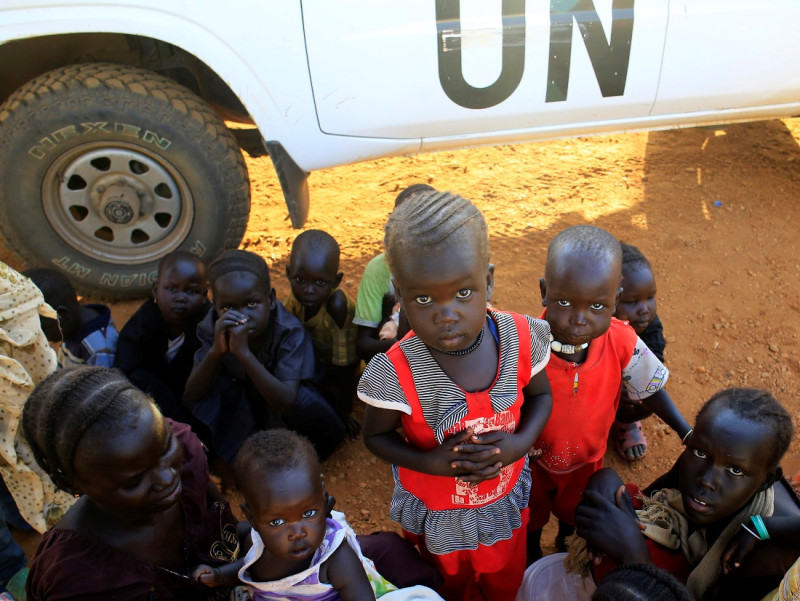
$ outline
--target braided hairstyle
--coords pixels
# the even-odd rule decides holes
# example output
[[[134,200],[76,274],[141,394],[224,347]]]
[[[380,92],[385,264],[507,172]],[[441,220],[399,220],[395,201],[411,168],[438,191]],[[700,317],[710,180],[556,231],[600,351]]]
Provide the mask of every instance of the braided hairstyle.
[[[269,268],[265,260],[260,256],[252,252],[241,250],[230,250],[222,253],[209,265],[208,272],[208,278],[212,289],[217,279],[226,274],[234,272],[244,272],[253,274],[262,282],[266,290],[270,290],[271,286]]]
[[[691,601],[688,589],[673,576],[664,570],[651,565],[643,564],[630,564],[618,567],[609,573],[601,580],[592,596],[592,601]]]
[[[436,191],[433,187],[427,184],[421,183],[416,183],[409,186],[400,192],[395,199],[394,204],[395,208],[404,202],[413,195],[418,193]]]
[[[622,252],[620,244],[610,233],[601,228],[589,225],[580,225],[568,228],[555,236],[550,243],[548,247],[545,270],[545,279],[552,277],[553,271],[558,263],[567,255],[590,255],[600,263],[611,265],[621,266],[622,258]]]
[[[793,426],[791,417],[784,407],[777,401],[771,393],[763,389],[745,388],[734,387],[718,391],[704,404],[697,414],[695,423],[707,412],[715,408],[729,409],[738,417],[750,422],[768,426],[775,434],[769,438],[773,451],[769,467],[777,467],[781,459],[788,449],[793,436]]]
[[[633,271],[640,268],[646,268],[652,272],[652,268],[649,261],[637,247],[620,241],[620,245],[622,253],[622,272]]]
[[[469,200],[449,192],[442,192],[432,189],[417,192],[408,197],[405,201],[394,209],[385,226],[384,244],[387,262],[391,272],[397,272],[396,268],[404,256],[421,252],[434,254],[454,247],[460,244],[476,245],[476,249],[480,257],[488,264],[489,260],[489,246],[487,226],[482,213]]]
[[[75,473],[74,462],[79,445],[91,428],[93,433],[103,430],[113,432],[134,422],[142,408],[153,402],[148,396],[137,388],[118,370],[85,365],[61,369],[49,375],[34,388],[25,403],[22,414],[22,427],[38,464],[47,473],[58,488],[71,493],[76,492],[72,486]]]
[[[288,429],[278,428],[256,432],[246,439],[238,451],[234,463],[234,469],[238,481],[241,486],[246,478],[263,478],[265,473],[272,473],[292,469],[308,469],[311,474],[320,474],[320,465],[317,453],[308,439]]]

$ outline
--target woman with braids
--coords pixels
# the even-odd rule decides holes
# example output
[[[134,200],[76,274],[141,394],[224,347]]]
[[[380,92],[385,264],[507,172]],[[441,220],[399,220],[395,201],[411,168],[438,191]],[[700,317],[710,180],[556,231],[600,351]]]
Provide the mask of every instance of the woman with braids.
[[[441,572],[446,582],[438,592],[449,601],[474,599],[513,600],[525,569],[525,542],[530,484],[528,453],[549,417],[552,403],[544,368],[549,358],[549,329],[546,322],[525,316],[486,309],[493,287],[494,266],[489,262],[488,234],[483,216],[471,202],[450,193],[431,190],[414,194],[394,210],[386,226],[385,249],[396,293],[413,330],[386,352],[377,354],[370,362],[358,385],[359,397],[367,403],[363,428],[366,446],[380,458],[392,464],[395,486],[390,515],[403,526],[404,533]]]
[[[87,366],[63,369],[45,378],[30,394],[23,411],[23,427],[37,461],[59,488],[80,497],[55,526],[44,534],[31,567],[26,587],[28,600],[144,600],[177,599],[186,600],[227,599],[230,590],[210,589],[190,578],[191,570],[197,564],[219,565],[236,558],[238,551],[237,522],[208,479],[204,448],[188,426],[164,418],[150,398],[132,385],[119,371]]]

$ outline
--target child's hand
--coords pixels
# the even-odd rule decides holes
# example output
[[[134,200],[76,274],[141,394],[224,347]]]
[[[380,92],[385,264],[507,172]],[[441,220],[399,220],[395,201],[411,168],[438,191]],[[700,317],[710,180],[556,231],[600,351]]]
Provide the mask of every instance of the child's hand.
[[[191,573],[191,578],[209,587],[221,586],[223,584],[221,575],[218,570],[210,566],[200,564],[193,569]]]
[[[724,574],[729,574],[741,566],[742,561],[753,549],[758,541],[754,536],[749,533],[743,528],[740,527],[739,531],[730,540],[722,557],[722,568]]]
[[[478,435],[474,434],[469,441],[471,444],[466,446],[471,447],[477,451],[480,448],[486,449],[490,448],[495,449],[495,461],[499,461],[504,465],[508,465],[516,461],[521,457],[530,453],[531,449],[527,447],[520,447],[518,438],[513,433],[497,430]]]
[[[443,441],[443,442],[426,453],[426,460],[427,464],[423,471],[434,475],[455,476],[467,475],[471,472],[463,467],[462,462],[464,459],[464,454],[454,450],[467,441],[473,433],[472,429],[468,429],[461,432],[457,433]]]
[[[244,317],[244,322],[229,328],[227,332],[227,338],[229,350],[236,357],[240,358],[246,354],[251,352],[249,346],[249,331],[246,317]]]
[[[246,330],[247,317],[243,314],[234,310],[227,310],[216,321],[214,333],[214,347],[217,352],[224,353],[230,351],[230,333],[232,329],[238,328],[242,328]]]
[[[639,399],[630,399],[626,392],[623,388],[620,395],[620,404],[625,405],[631,407],[637,407],[643,404],[643,401]]]

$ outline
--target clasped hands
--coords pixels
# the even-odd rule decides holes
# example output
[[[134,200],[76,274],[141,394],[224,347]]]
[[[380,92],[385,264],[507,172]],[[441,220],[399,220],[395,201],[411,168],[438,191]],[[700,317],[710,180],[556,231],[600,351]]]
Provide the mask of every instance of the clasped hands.
[[[430,451],[430,458],[437,466],[436,473],[456,476],[458,480],[475,486],[481,482],[498,477],[502,467],[516,460],[514,449],[513,433],[494,431],[476,435],[473,428],[468,428],[463,431],[455,434]]]

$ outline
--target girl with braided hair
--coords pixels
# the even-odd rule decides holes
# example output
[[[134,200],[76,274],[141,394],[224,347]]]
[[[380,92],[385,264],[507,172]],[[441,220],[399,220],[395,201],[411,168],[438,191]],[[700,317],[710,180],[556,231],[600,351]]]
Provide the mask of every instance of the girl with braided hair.
[[[525,535],[530,485],[528,453],[551,413],[552,400],[544,369],[549,357],[549,329],[546,322],[525,316],[487,309],[493,286],[494,267],[489,261],[488,235],[482,214],[470,201],[451,193],[432,190],[414,194],[394,210],[386,226],[385,248],[394,286],[412,330],[386,353],[378,353],[367,366],[358,386],[358,395],[367,405],[364,417],[365,444],[377,456],[392,464],[395,486],[390,515],[403,526],[404,533],[441,572],[446,582],[439,592],[447,601],[472,599],[513,600],[525,569]]]
[[[205,449],[188,426],[164,418],[150,397],[133,386],[120,371],[87,366],[60,370],[47,377],[31,392],[23,411],[23,426],[36,460],[58,487],[77,496],[77,501],[53,528],[45,533],[31,565],[26,587],[28,600],[107,599],[125,600],[158,599],[207,600],[227,597],[230,591],[208,588],[190,578],[191,570],[197,564],[219,565],[235,559],[238,553],[237,522],[208,479]]]

